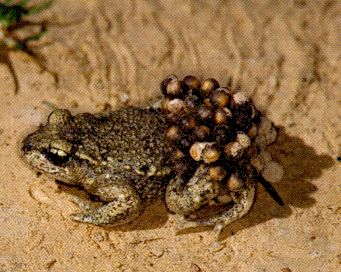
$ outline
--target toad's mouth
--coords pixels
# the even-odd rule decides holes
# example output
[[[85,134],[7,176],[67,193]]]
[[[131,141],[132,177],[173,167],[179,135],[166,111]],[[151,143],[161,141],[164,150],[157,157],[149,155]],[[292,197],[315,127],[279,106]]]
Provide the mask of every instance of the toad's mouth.
[[[53,179],[59,180],[64,183],[71,185],[78,185],[80,180],[83,176],[77,170],[76,172],[74,166],[71,162],[66,167],[67,161],[63,166],[59,165],[56,165],[50,161],[47,154],[43,152],[31,151],[32,152],[24,153],[24,157],[26,160],[34,169],[39,171]]]
[[[31,152],[26,152],[24,153],[24,157],[29,164],[35,168],[46,173],[53,174],[62,172],[62,168],[54,164],[47,158],[47,154],[44,154],[45,152],[42,153],[37,151],[29,151]]]

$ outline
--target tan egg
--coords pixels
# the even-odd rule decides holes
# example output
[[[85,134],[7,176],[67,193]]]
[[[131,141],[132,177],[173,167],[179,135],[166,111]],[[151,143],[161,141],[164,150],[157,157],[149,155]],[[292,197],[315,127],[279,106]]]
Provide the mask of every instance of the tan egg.
[[[238,142],[244,149],[248,148],[251,144],[251,140],[248,136],[248,135],[242,132],[238,132],[236,138],[236,142]]]
[[[258,130],[257,125],[253,124],[252,124],[249,129],[248,128],[247,134],[251,139],[255,138],[257,136]]]
[[[185,104],[187,108],[188,109],[192,111],[194,111],[200,103],[200,100],[198,96],[191,94],[189,95],[187,95],[184,100]]]
[[[184,77],[183,82],[187,85],[190,90],[196,89],[200,87],[200,82],[197,77],[191,75],[187,75],[189,76]]]
[[[259,172],[263,170],[264,168],[265,163],[261,155],[257,154],[258,155],[253,156],[250,161],[251,165],[258,171],[259,171]]]
[[[228,121],[232,118],[232,114],[230,110],[226,108],[219,108],[215,111],[213,119],[216,124],[221,125],[219,124],[224,124],[228,123]]]
[[[185,109],[185,104],[183,100],[177,98],[169,101],[169,106],[168,104],[169,112],[173,114],[179,115],[183,113],[184,113]]]
[[[207,126],[201,125],[200,126],[196,126],[194,130],[194,134],[195,138],[199,141],[203,141],[208,138],[210,134],[210,130]]]
[[[238,175],[232,174],[227,181],[227,183],[226,183],[229,190],[233,191],[237,191],[241,190],[244,186],[244,182],[237,176]]]
[[[187,116],[183,118],[179,120],[179,122],[182,129],[187,130],[191,130],[195,128],[196,126],[196,121],[194,117],[192,116]]]
[[[224,88],[219,88],[215,90],[214,90],[210,97],[210,102],[211,100],[212,104],[218,107],[223,107],[227,106],[230,100],[230,97],[228,89]]]
[[[212,78],[209,78],[202,82],[200,92],[202,96],[207,97],[212,93],[212,91],[220,87],[218,81]]]
[[[208,107],[211,108],[213,106],[209,98],[205,98],[203,101],[203,104]]]
[[[207,146],[208,142],[195,142],[190,148],[189,153],[192,158],[196,161],[200,161],[202,160],[202,156],[204,148]]]
[[[224,179],[227,174],[227,171],[221,166],[211,166],[208,171],[211,178],[215,180],[220,181]]]
[[[244,148],[243,147],[239,142],[233,142],[226,144],[224,147],[224,154],[229,158],[240,158],[243,153]]]
[[[256,155],[257,153],[257,148],[255,146],[251,145],[251,146],[247,148],[244,152],[245,156],[249,159],[250,159]]]
[[[215,162],[220,158],[221,152],[217,145],[214,143],[209,143],[211,144],[206,145],[202,153],[202,158],[205,163],[209,164]]]
[[[181,132],[179,127],[177,126],[172,126],[170,127],[169,127],[166,133],[166,138],[171,141],[176,141],[180,139],[181,137]]]
[[[180,96],[182,93],[181,83],[175,75],[169,75],[162,81],[161,85],[161,89],[162,93],[166,96]]]
[[[213,113],[211,108],[205,105],[200,105],[199,107],[198,105],[197,111],[197,115],[199,119],[203,120],[207,120],[211,118]]]
[[[244,93],[240,92],[236,92],[238,93],[233,94],[233,96],[232,96],[234,104],[239,105],[241,105],[249,101],[247,97]]]
[[[174,153],[174,158],[178,160],[184,158],[185,156],[185,155],[181,150],[177,149],[176,149]]]
[[[179,115],[184,112],[185,106],[185,105],[184,101],[178,98],[172,99],[166,98],[165,97],[161,103],[161,109],[169,113]]]
[[[282,180],[284,173],[283,167],[278,163],[274,161],[273,161],[266,163],[264,166],[264,170],[262,171],[262,175],[264,178],[266,180],[272,183],[274,182],[278,182],[281,180]]]
[[[169,112],[169,103],[171,99],[167,97],[166,97],[162,99],[161,104],[161,110],[163,110],[165,112]]]

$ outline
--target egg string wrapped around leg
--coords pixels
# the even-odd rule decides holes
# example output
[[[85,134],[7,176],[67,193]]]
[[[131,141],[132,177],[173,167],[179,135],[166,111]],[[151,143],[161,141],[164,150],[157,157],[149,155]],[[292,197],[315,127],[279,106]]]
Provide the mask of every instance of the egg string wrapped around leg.
[[[219,82],[212,78],[201,81],[193,76],[186,76],[183,80],[179,80],[175,75],[170,75],[161,82],[161,90],[164,96],[160,107],[164,113],[169,124],[169,128],[166,133],[166,138],[173,143],[176,150],[176,159],[180,165],[179,169],[182,169],[182,176],[191,177],[195,168],[188,165],[200,166],[207,169],[207,174],[214,180],[218,180],[221,191],[227,192],[226,197],[221,193],[200,205],[196,202],[196,207],[218,203],[231,198],[235,206],[210,219],[204,220],[198,219],[199,224],[216,226],[217,233],[220,233],[221,228],[246,214],[251,207],[254,200],[255,190],[255,182],[257,179],[279,205],[283,205],[283,201],[270,183],[262,175],[262,169],[258,169],[251,162],[265,147],[275,141],[277,135],[272,123],[265,118],[255,107],[252,102],[241,92],[236,92],[229,87],[220,87]],[[166,203],[171,211],[188,216],[188,213],[183,213],[178,208],[170,208],[182,204]],[[186,173],[187,169],[191,169],[192,173]],[[183,184],[186,188],[189,193],[192,188],[188,188]],[[244,171],[250,174],[240,174]],[[189,180],[189,184],[193,183]]]

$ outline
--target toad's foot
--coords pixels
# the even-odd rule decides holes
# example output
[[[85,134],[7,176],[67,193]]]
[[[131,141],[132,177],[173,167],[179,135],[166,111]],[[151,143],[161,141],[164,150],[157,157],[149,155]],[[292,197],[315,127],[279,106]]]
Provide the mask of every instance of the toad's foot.
[[[243,189],[243,191],[236,193],[231,192],[232,197],[235,204],[230,208],[219,213],[207,219],[192,219],[190,216],[183,219],[190,221],[184,221],[180,223],[182,228],[193,228],[201,226],[214,226],[215,241],[218,241],[221,232],[224,227],[228,225],[242,217],[250,210],[253,204],[255,195],[255,182],[250,182],[247,187]]]
[[[79,213],[72,214],[71,217],[75,221],[97,225],[106,226],[106,225],[115,226],[121,225],[129,222],[137,218],[141,214],[143,210],[143,206],[141,203],[140,197],[137,193],[134,188],[127,184],[117,182],[116,184],[100,189],[96,193],[101,199],[107,203],[97,208],[89,208],[93,205],[86,205],[86,209]]]
[[[94,202],[89,200],[85,200],[78,196],[73,195],[69,197],[70,201],[78,206],[81,211],[85,212],[89,212],[96,208],[96,206]]]

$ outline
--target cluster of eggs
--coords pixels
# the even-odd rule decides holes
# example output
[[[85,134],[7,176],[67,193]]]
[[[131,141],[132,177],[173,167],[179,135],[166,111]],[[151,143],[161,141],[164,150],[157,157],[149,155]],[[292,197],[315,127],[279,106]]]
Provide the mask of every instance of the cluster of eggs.
[[[227,87],[220,87],[218,81],[212,78],[201,81],[196,77],[189,75],[180,80],[174,75],[170,75],[161,82],[161,90],[164,96],[160,106],[170,124],[165,137],[176,146],[175,156],[180,168],[184,172],[188,171],[189,165],[195,165],[201,163],[207,164],[209,173],[213,179],[220,181],[227,177],[232,188],[242,187],[242,181],[234,172],[238,172],[238,165],[248,165],[252,157],[258,152],[254,143],[261,120],[261,114],[247,97],[241,92],[236,92]],[[231,165],[236,168],[231,170]]]

